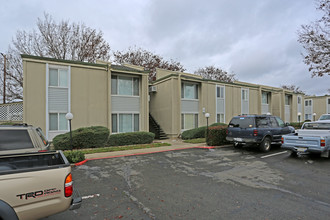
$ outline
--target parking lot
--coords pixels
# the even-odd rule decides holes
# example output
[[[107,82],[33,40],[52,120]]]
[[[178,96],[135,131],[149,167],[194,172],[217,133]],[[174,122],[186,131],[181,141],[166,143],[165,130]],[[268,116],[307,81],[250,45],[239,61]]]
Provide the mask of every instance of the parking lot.
[[[84,199],[82,207],[77,210],[65,212],[45,219],[188,219],[328,219],[330,214],[330,160],[311,155],[305,155],[294,158],[289,157],[289,153],[276,147],[268,153],[262,153],[257,149],[251,148],[235,149],[231,147],[222,147],[214,149],[191,149],[135,156],[89,161],[83,165],[72,169],[75,183]]]

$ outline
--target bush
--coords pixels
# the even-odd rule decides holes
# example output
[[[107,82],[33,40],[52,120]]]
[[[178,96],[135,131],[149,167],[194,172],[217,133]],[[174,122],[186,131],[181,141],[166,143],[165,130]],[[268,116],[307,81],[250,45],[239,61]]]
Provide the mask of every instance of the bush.
[[[218,146],[223,145],[228,143],[226,139],[227,126],[222,125],[218,125],[218,126],[209,127],[208,133],[208,137],[206,138],[207,144],[207,145],[212,146]]]
[[[85,160],[85,156],[83,152],[79,151],[65,151],[64,154],[70,163],[75,163],[80,162],[84,160]]]
[[[109,136],[109,129],[105,127],[99,126],[94,126],[90,127],[86,127],[77,129],[73,131],[72,130],[73,148],[74,149],[90,148],[99,147],[103,147],[107,141],[107,140]],[[56,136],[53,140],[53,144],[56,150],[64,150],[71,149],[70,138],[70,132]]]
[[[110,135],[107,144],[109,146],[122,146],[126,145],[143,144],[147,144],[152,143],[153,139],[154,141],[155,134],[150,132],[144,132],[140,131],[142,132],[134,132],[122,133]]]
[[[300,129],[303,123],[303,122],[298,123],[300,122],[291,122],[290,125],[291,126],[295,128],[296,129]]]
[[[181,138],[184,140],[200,138],[205,138],[206,130],[207,127],[205,126],[201,127],[200,127],[184,131],[185,132],[182,132]],[[220,123],[214,123],[209,126],[209,127],[218,126],[227,126],[226,124]]]

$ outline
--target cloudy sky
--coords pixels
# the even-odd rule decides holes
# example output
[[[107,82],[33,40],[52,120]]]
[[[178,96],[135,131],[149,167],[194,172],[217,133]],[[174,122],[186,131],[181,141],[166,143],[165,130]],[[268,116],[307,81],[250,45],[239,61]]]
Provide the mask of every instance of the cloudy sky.
[[[43,13],[48,12],[56,21],[67,20],[74,22],[82,22],[91,27],[103,31],[105,40],[109,43],[112,50],[125,50],[132,46],[141,47],[160,55],[167,59],[173,59],[181,62],[188,72],[193,73],[197,68],[212,65],[236,74],[236,78],[241,81],[278,87],[282,85],[295,84],[309,94],[324,95],[330,87],[330,76],[325,76],[321,78],[311,78],[308,68],[303,62],[301,54],[303,50],[302,46],[297,42],[297,32],[302,24],[307,24],[321,17],[321,13],[315,9],[317,4],[312,0],[186,0],[64,0],[49,1],[37,0],[18,0],[12,1],[0,0],[1,5],[0,12],[1,31],[0,44],[0,52],[5,52],[10,44],[17,30],[24,30],[29,31],[36,28],[37,17],[43,18]]]

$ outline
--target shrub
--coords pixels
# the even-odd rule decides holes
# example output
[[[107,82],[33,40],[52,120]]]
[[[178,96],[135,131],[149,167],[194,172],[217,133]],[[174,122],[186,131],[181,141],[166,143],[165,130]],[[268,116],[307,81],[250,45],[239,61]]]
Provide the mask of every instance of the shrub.
[[[93,126],[91,127],[86,127],[77,129],[73,131],[72,130],[73,148],[74,149],[91,148],[104,146],[109,136],[109,129],[105,127],[99,126]],[[56,136],[53,140],[53,144],[56,150],[64,150],[71,149],[70,138],[70,132]]]
[[[298,123],[300,122],[291,122],[290,125],[291,126],[295,128],[296,129],[300,129],[303,123],[303,122]]]
[[[110,135],[107,144],[109,146],[122,146],[126,145],[143,144],[147,144],[152,143],[153,139],[154,141],[155,134],[150,132],[144,132],[140,131],[142,132],[134,132],[122,133]]]
[[[184,140],[200,138],[205,138],[206,130],[207,127],[205,126],[201,127],[200,127],[184,131],[185,132],[182,132],[181,138]],[[218,126],[227,126],[226,124],[222,123],[214,123],[209,126],[209,127]]]
[[[85,160],[85,156],[83,152],[79,151],[64,151],[64,154],[70,163],[75,163],[80,162],[84,160]]]
[[[217,146],[225,144],[227,144],[226,138],[227,126],[221,125],[217,126],[209,127],[208,133],[208,137],[206,138],[207,144],[207,145],[212,146]]]

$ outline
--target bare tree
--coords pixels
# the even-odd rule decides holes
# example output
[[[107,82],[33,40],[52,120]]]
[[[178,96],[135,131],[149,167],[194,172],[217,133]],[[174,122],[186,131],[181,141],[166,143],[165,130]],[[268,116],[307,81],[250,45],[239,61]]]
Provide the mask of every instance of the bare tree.
[[[321,19],[318,20],[307,25],[302,25],[300,31],[298,31],[298,42],[302,44],[302,45],[306,51],[306,54],[303,54],[304,59],[304,63],[309,66],[309,71],[312,72],[312,77],[318,76],[321,77],[325,75],[330,75],[330,13],[330,0],[317,0],[318,5],[317,9],[325,12]]]
[[[280,86],[284,89],[293,91],[295,93],[300,93],[305,94],[305,92],[301,90],[299,86],[291,85],[282,85]]]
[[[45,13],[43,19],[38,18],[37,23],[37,29],[29,32],[25,31],[18,31],[13,39],[13,47],[9,47],[7,54],[8,60],[6,91],[6,99],[10,101],[23,98],[23,78],[22,63],[20,54],[36,55],[37,56],[80,61],[95,62],[98,58],[107,61],[110,57],[110,45],[104,40],[102,32],[85,26],[82,22],[81,24],[71,23],[68,21],[55,22],[49,14]],[[3,82],[1,77],[1,79],[1,85]],[[0,62],[3,63],[2,58]]]
[[[182,72],[185,70],[183,66],[180,62],[172,60],[172,58],[169,62],[159,55],[153,53],[142,48],[130,47],[128,50],[123,52],[117,51],[113,53],[114,58],[114,62],[120,64],[124,64],[126,63],[141,66],[145,68],[145,70],[146,70],[150,71],[149,78],[150,82],[151,81],[155,80],[156,70],[156,68],[160,68],[174,71],[178,71]]]
[[[226,82],[231,82],[231,83],[237,80],[234,73],[230,74],[227,72],[221,69],[214,66],[207,66],[203,68],[200,68],[194,72],[194,74],[199,75],[206,79],[210,79],[215,80]]]

